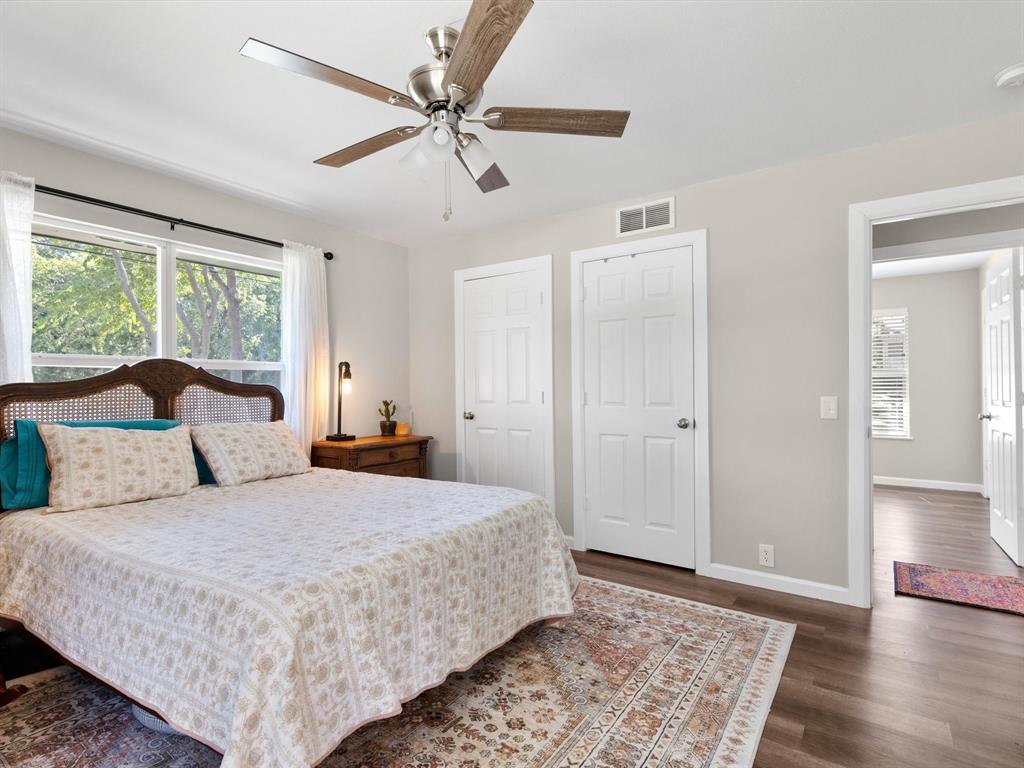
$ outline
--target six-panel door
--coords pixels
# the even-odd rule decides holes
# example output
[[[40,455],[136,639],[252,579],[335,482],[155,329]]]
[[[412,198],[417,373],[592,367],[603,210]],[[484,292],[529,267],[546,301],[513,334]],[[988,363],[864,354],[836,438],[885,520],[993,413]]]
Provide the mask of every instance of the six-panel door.
[[[694,426],[693,359],[693,303],[692,250],[689,246],[586,262],[583,268],[584,395],[586,547],[690,568],[694,567]]]
[[[545,279],[540,269],[466,281],[463,290],[464,393],[465,406],[463,423],[464,435],[463,478],[465,482],[513,487],[545,496],[549,438],[547,434],[544,391],[545,355],[550,359],[543,299]]]

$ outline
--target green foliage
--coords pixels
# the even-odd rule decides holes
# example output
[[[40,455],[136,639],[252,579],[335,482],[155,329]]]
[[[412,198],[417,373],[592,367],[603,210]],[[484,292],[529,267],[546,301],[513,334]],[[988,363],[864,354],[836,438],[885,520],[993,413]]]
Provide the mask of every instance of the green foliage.
[[[33,240],[33,351],[52,353],[142,356],[152,354],[156,342],[152,330],[156,325],[156,255],[117,250],[104,246],[36,236]],[[132,306],[131,297],[137,302],[138,311]],[[129,290],[123,288],[122,277]]]
[[[381,408],[378,408],[378,413],[382,416],[384,421],[391,421],[393,416],[397,413],[397,406],[393,400],[383,400]]]
[[[266,361],[281,360],[280,312],[281,284],[279,277],[179,260],[177,264],[177,276],[178,356],[202,359],[224,359]]]

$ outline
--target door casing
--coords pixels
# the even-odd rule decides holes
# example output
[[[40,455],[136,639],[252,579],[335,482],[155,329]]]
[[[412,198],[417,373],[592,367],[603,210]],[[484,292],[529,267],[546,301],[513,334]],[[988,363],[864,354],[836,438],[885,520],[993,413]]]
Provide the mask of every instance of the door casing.
[[[545,369],[539,373],[544,383],[545,398],[543,404],[547,453],[545,472],[545,495],[552,509],[556,509],[554,465],[553,383],[552,270],[552,256],[548,254],[540,256],[462,269],[454,271],[455,389],[456,474],[458,482],[464,482],[465,438],[463,412],[465,408],[465,367],[464,310],[464,286],[469,281],[531,271],[539,271],[544,285],[544,328],[548,351],[544,357]]]
[[[693,293],[694,449],[694,536],[696,573],[708,574],[711,562],[710,531],[709,420],[707,254],[707,229],[688,232],[636,240],[572,252],[570,285],[571,299],[572,430],[573,522],[573,547],[579,550],[586,549],[584,405],[583,400],[584,383],[583,314],[583,266],[586,262],[687,246],[692,248]]]

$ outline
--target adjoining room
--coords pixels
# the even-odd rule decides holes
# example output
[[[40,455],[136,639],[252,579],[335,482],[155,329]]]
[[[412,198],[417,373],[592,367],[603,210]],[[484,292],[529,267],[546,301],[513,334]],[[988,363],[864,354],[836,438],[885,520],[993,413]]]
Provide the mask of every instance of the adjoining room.
[[[879,577],[887,582],[895,577],[900,593],[969,601],[974,594],[984,605],[998,578],[1023,576],[1015,491],[1019,475],[1017,447],[1020,433],[1020,305],[1024,251],[1024,206],[1008,205],[874,226],[872,277],[872,443],[874,488],[875,554]],[[891,574],[883,565],[888,558],[894,562]]]

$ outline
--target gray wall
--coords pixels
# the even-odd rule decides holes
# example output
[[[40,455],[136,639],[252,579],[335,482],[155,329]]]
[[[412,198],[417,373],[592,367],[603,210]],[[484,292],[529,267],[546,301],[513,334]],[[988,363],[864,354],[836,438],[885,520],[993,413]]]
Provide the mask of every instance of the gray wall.
[[[709,228],[712,558],[716,562],[757,570],[757,543],[775,543],[777,574],[844,586],[847,581],[846,446],[847,338],[847,218],[850,203],[1022,174],[1024,158],[1020,145],[1024,113],[880,144],[673,190],[651,190],[641,197],[456,238],[429,242],[409,250],[411,389],[417,430],[437,437],[430,454],[433,477],[454,479],[454,428],[453,269],[549,253],[554,255],[555,446],[557,515],[566,531],[571,530],[571,480],[569,252],[612,242],[615,207],[674,194],[677,201],[677,231]],[[840,394],[840,420],[819,421],[817,400],[821,394]],[[501,205],[501,191],[489,195],[495,205]]]
[[[979,270],[961,271],[872,280],[873,309],[907,308],[908,314],[910,368],[910,440],[879,438],[873,440],[873,471],[875,476],[979,484],[982,480],[981,433],[977,417],[981,401],[981,351]]]
[[[408,274],[406,249],[318,221],[297,213],[291,213],[163,175],[0,128],[0,168],[36,178],[37,183],[277,240],[288,239],[312,244],[334,252],[337,258],[327,265],[331,348],[334,362],[344,358],[353,364],[354,392],[345,401],[345,428],[363,434],[378,432],[376,406],[383,397],[398,400],[403,418],[409,411],[409,317],[406,303]],[[36,211],[237,252],[280,258],[278,250],[182,228],[171,234],[163,223],[37,194]]]
[[[873,229],[873,247],[877,248],[965,236],[1012,230],[1024,228],[1024,203],[930,217],[919,219],[876,225]]]

